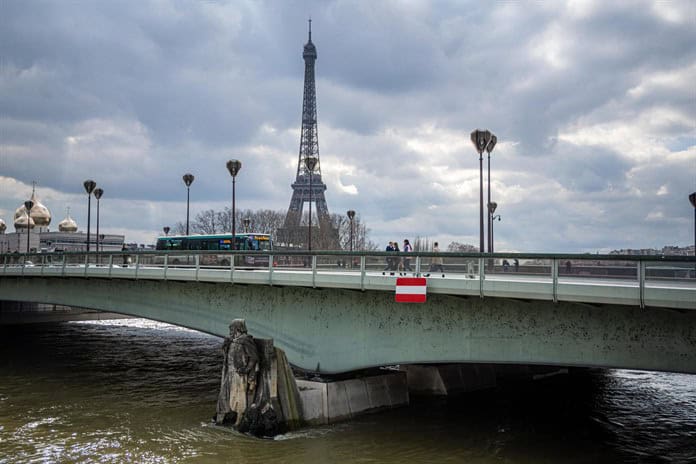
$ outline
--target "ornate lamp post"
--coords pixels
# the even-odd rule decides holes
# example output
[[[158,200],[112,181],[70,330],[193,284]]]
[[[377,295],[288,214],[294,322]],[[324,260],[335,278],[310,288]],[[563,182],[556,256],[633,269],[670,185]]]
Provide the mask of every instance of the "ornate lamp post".
[[[694,252],[696,256],[696,192],[694,192],[689,195],[689,199],[691,203],[694,208],[694,244],[695,248]]]
[[[494,214],[491,218],[491,241],[493,244],[494,238],[494,228],[493,226],[496,219],[499,221],[501,220],[501,215],[499,214],[495,215]]]
[[[88,195],[88,219],[87,236],[87,240],[86,251],[89,252],[90,250],[90,233],[91,211],[91,197],[92,193],[96,187],[96,182],[92,180],[86,180],[83,184],[86,191]]]
[[[487,187],[487,196],[488,194],[487,202],[489,210],[488,219],[488,253],[493,252],[492,225],[492,218],[493,212],[495,208],[491,209],[491,189],[490,178],[491,174],[490,163],[490,156],[497,142],[497,137],[492,134],[490,140],[486,148],[488,155],[488,161],[487,174],[488,178]]]
[[[97,237],[96,244],[96,251],[99,252],[100,250],[100,236],[99,232],[100,216],[100,199],[103,194],[103,188],[97,188],[92,192],[97,200],[97,213],[96,236]]]
[[[236,222],[235,199],[235,189],[236,177],[242,166],[242,163],[238,160],[230,160],[225,164],[232,177],[233,181],[232,186],[233,186],[232,193],[232,231],[233,249],[237,249],[236,242]]]
[[[194,180],[194,175],[188,173],[183,176],[183,180],[187,188],[187,201],[186,224],[186,235],[189,235],[189,214],[190,192],[190,186]]]
[[[309,215],[308,238],[308,250],[311,251],[311,243],[312,221],[312,193],[313,188],[312,181],[313,172],[315,168],[318,161],[318,157],[309,156],[304,159],[305,165],[309,172]]]
[[[482,154],[484,150],[486,150],[491,140],[492,134],[487,130],[483,131],[477,129],[471,133],[471,140],[480,156],[479,160],[480,162],[480,250],[481,254],[485,251],[484,247],[484,243],[483,198],[483,178],[482,161],[483,159]]]
[[[170,232],[170,228],[169,226],[165,226],[163,227],[163,231],[166,237],[167,235],[168,237],[169,230]]]
[[[27,222],[26,226],[27,230],[27,255],[30,251],[30,220],[31,222],[30,212],[33,207],[34,203],[32,200],[28,200],[24,202],[27,218]]]
[[[488,250],[490,253],[494,252],[493,226],[493,220],[495,219],[494,214],[497,207],[497,202],[492,202],[488,201],[488,215],[489,223],[488,221],[489,231],[489,237]],[[498,219],[500,217],[498,214]]]
[[[248,229],[250,224],[250,219],[248,218],[244,218],[243,221],[244,226],[245,230],[245,233],[248,233]]]
[[[353,231],[355,211],[353,210],[347,210],[347,215],[350,221],[350,250],[352,253],[353,249]]]

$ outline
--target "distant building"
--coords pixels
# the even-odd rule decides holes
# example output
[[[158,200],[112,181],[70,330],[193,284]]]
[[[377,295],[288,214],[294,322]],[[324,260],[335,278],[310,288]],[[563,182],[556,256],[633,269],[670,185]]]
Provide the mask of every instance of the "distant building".
[[[59,223],[57,232],[50,232],[49,227],[52,218],[49,209],[39,201],[34,187],[31,198],[33,205],[28,215],[24,205],[20,205],[15,212],[14,219],[15,233],[5,233],[6,223],[0,218],[0,253],[23,253],[27,251],[27,240],[29,243],[28,248],[30,252],[75,251],[85,251],[87,247],[87,233],[78,231],[77,223],[71,218],[68,210],[66,218]],[[97,238],[99,238],[99,251],[122,251],[125,236],[112,234],[100,234],[92,233],[90,237],[90,250],[97,251]]]
[[[694,256],[694,246],[681,247],[670,245],[668,246],[664,246],[661,250],[649,248],[641,249],[627,249],[613,250],[608,254],[615,255],[631,255],[654,256],[664,255],[671,256]]]

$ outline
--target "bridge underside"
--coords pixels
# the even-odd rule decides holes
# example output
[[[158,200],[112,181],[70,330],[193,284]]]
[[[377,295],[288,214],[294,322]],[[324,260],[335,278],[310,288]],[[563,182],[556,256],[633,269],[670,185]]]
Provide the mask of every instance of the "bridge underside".
[[[18,278],[0,278],[0,300],[34,302],[80,306],[157,320],[221,336],[227,335],[229,322],[236,317],[246,319],[250,333],[259,338],[274,338],[276,345],[286,351],[289,361],[300,368],[328,373],[338,373],[374,366],[416,363],[509,363],[644,369],[696,373],[696,312],[692,311],[532,301],[507,299],[429,295],[426,304],[397,304],[390,292],[344,290],[215,283],[64,278]]]

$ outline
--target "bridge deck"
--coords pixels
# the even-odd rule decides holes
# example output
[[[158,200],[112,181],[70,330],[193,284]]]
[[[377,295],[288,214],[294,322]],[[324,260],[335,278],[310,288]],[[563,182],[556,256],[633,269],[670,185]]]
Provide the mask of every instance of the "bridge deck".
[[[676,267],[672,277],[648,277],[651,267],[648,261],[638,261],[634,269],[623,269],[624,273],[635,272],[636,276],[591,276],[589,270],[578,269],[579,274],[559,275],[559,259],[550,259],[547,266],[533,272],[515,271],[487,266],[483,258],[469,258],[468,263],[448,267],[455,270],[444,273],[420,272],[422,256],[413,256],[416,272],[403,273],[404,276],[427,276],[427,293],[506,298],[662,307],[678,309],[696,309],[696,278],[691,277],[691,265]],[[101,256],[104,264],[89,261],[85,253],[83,262],[67,259],[62,254],[58,260],[50,260],[43,256],[34,256],[34,261],[5,259],[0,268],[0,276],[81,277],[117,279],[136,279],[208,282],[365,290],[394,292],[396,279],[402,273],[382,271],[381,257],[360,256],[359,260],[353,256],[354,268],[324,263],[318,265],[318,254],[306,260],[307,266],[268,266],[261,268],[242,268],[232,265],[224,266],[199,264],[205,253],[188,255],[191,265],[178,264],[169,266],[167,258],[159,265],[152,264],[154,260],[152,254],[134,255],[136,259],[128,265],[118,264],[117,255]],[[669,263],[661,261],[655,267],[663,271]],[[269,262],[275,262],[272,255]]]

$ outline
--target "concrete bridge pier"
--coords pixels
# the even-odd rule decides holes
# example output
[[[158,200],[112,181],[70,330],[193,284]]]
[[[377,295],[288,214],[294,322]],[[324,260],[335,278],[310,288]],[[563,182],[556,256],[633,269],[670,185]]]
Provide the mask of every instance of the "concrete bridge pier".
[[[382,370],[365,376],[333,381],[296,380],[302,402],[303,417],[307,425],[322,425],[347,420],[362,414],[408,405],[410,400],[406,373],[398,370]]]
[[[438,396],[444,396],[486,389],[495,388],[497,384],[497,377],[495,368],[489,364],[456,364],[405,365],[400,366],[400,370],[406,373],[409,392],[415,395]]]

